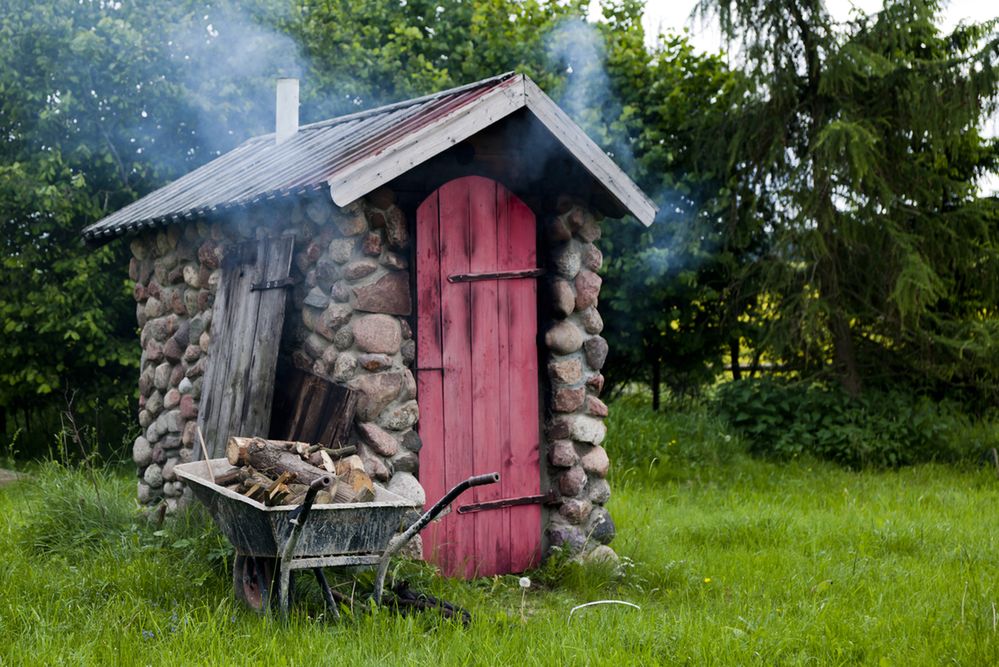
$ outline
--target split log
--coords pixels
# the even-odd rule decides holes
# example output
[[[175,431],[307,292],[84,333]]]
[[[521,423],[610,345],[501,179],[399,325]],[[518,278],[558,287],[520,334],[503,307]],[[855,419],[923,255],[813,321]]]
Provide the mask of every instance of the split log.
[[[261,438],[230,438],[226,453],[231,465],[249,465],[259,471],[276,478],[286,472],[295,473],[297,481],[308,484],[329,473],[304,462],[298,454]]]

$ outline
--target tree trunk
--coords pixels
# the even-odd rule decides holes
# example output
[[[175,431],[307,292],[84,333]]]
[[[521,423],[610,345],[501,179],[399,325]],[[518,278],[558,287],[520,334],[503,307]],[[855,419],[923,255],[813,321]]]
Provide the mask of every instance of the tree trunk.
[[[848,320],[842,313],[837,312],[831,317],[830,326],[834,350],[834,363],[839,380],[843,388],[850,396],[856,398],[861,394],[862,385],[857,364],[852,334]]]
[[[740,342],[738,338],[734,338],[729,342],[731,373],[732,371],[733,380],[742,380],[742,375],[740,363]]]
[[[652,408],[655,412],[659,410],[661,401],[660,393],[661,383],[661,364],[658,355],[653,354],[650,359],[652,376],[651,384],[652,394]]]

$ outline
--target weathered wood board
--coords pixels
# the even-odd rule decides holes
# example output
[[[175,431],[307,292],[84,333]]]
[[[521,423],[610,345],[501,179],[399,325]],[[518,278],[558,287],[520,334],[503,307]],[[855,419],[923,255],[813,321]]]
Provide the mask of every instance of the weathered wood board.
[[[290,368],[278,373],[278,381],[280,386],[276,387],[274,412],[271,424],[271,436],[279,439],[321,444],[331,447],[345,445],[349,438],[359,397],[357,393],[344,386],[297,368]]]
[[[229,436],[246,436],[267,435],[270,422],[275,372],[285,311],[287,288],[251,289],[255,285],[288,278],[294,243],[292,235],[233,246],[227,250],[221,281],[213,309],[212,333],[199,410],[199,422],[212,458],[221,457]]]
[[[417,212],[418,388],[420,403],[420,433],[422,441],[420,479],[429,498],[436,498],[469,475],[500,472],[501,483],[476,488],[457,502],[457,506],[538,495],[540,487],[540,421],[537,335],[536,230],[534,213],[502,184],[480,177],[465,177],[446,183],[421,204]],[[468,513],[453,512],[424,532],[425,553],[448,575],[470,577],[522,571],[540,563],[541,509],[537,503]]]

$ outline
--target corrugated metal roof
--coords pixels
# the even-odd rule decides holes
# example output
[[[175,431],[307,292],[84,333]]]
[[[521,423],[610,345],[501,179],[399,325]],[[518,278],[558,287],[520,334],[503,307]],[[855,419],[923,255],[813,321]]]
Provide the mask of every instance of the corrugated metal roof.
[[[295,136],[277,145],[273,134],[252,138],[238,147],[84,229],[83,236],[89,242],[100,243],[111,238],[148,227],[163,225],[261,201],[331,187],[334,200],[342,206],[518,109],[530,106],[525,88],[530,82],[522,75],[509,73],[443,92],[301,127]],[[649,206],[653,205],[622,172],[629,192],[614,194],[624,201],[633,195],[633,188]],[[637,212],[631,210],[648,225],[655,210]]]

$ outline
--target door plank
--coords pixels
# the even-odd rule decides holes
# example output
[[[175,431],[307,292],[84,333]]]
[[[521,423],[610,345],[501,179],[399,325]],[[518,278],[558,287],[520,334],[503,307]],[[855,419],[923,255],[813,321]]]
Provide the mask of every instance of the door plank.
[[[445,370],[446,396],[444,415],[445,451],[445,486],[451,488],[469,475],[474,466],[474,443],[471,417],[472,413],[471,378],[468,370],[471,366],[470,283],[453,284],[441,281],[442,303],[443,366]],[[441,274],[469,273],[469,192],[466,184],[456,180],[439,189],[441,240]],[[447,546],[446,573],[469,578],[474,574],[474,522],[461,522],[453,512],[444,520]]]
[[[531,495],[540,493],[540,421],[538,369],[537,282],[532,280],[515,281],[510,284],[509,299],[510,362],[508,366],[510,379],[511,453],[508,469],[511,485],[518,490],[518,494]],[[519,572],[538,565],[540,560],[541,508],[538,504],[510,508],[511,537],[510,564],[512,571]],[[536,265],[536,227],[533,212],[521,201],[507,192],[507,205],[509,217],[509,247],[527,267]]]
[[[417,368],[416,375],[420,410],[419,433],[424,445],[420,452],[420,481],[425,491],[428,508],[448,491],[445,487],[445,473],[443,416],[444,406],[443,379],[442,358],[440,259],[439,198],[436,191],[418,207],[417,214]],[[443,566],[445,534],[443,524],[439,520],[427,526],[422,533],[426,557]],[[421,367],[436,370],[419,370]]]
[[[265,239],[257,242],[255,256],[245,257],[245,246],[233,248],[235,256],[226,261],[218,295],[213,310],[213,329],[199,411],[199,422],[212,458],[221,456],[229,436],[236,435],[262,435],[268,433],[273,396],[273,385],[286,302],[286,289],[250,290],[255,283],[288,278],[294,242],[292,235],[276,239]],[[195,458],[199,458],[200,451],[195,447]]]

